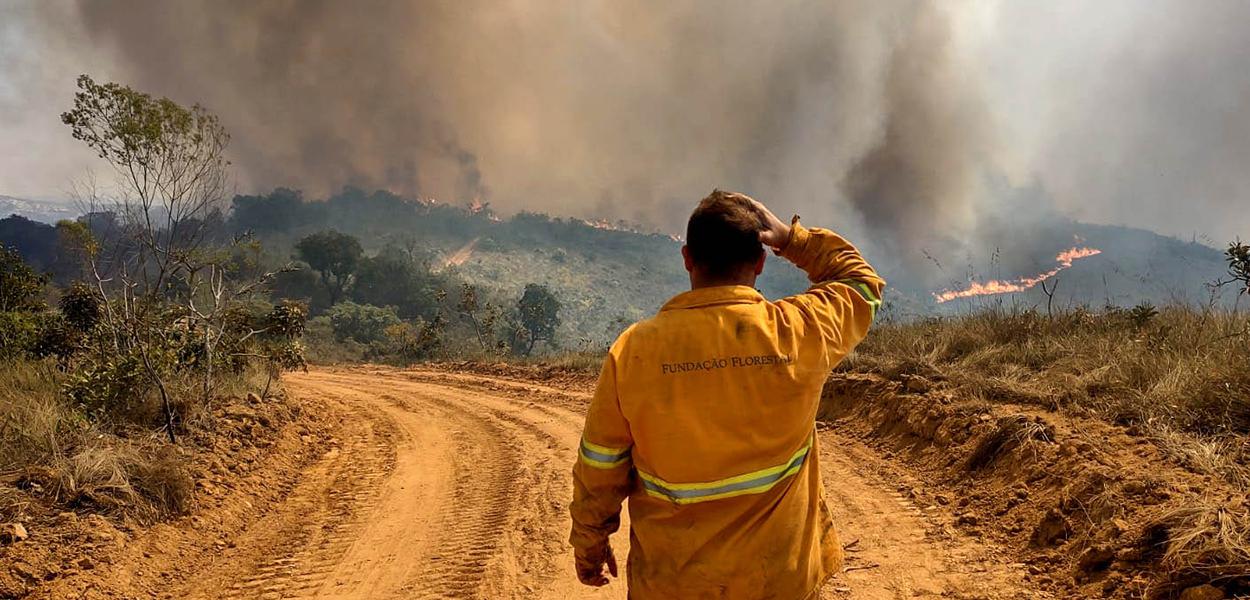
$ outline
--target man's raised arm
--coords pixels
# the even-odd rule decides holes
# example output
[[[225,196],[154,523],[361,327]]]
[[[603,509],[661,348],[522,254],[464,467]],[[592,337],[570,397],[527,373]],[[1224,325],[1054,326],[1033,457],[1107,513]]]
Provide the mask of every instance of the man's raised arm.
[[[880,306],[885,283],[851,243],[832,231],[819,228],[808,229],[800,225],[797,215],[788,226],[761,204],[756,202],[762,221],[761,241],[806,272],[813,285],[807,292],[783,299],[779,304],[797,310],[804,325],[819,333],[826,342],[826,361],[831,368],[864,338]]]

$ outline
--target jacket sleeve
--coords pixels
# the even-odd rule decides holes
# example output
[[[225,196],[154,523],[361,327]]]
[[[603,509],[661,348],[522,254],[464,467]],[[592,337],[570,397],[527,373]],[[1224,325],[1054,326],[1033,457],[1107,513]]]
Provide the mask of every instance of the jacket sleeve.
[[[866,335],[880,305],[885,282],[865,260],[852,244],[834,232],[819,228],[807,229],[800,224],[797,215],[793,220],[789,242],[777,253],[806,272],[812,285],[805,293],[783,299],[778,304],[787,312],[796,313],[803,335],[819,335],[824,343],[824,367],[831,368],[856,346]]]
[[[570,540],[578,559],[601,557],[608,547],[608,536],[619,529],[621,504],[633,488],[634,478],[631,454],[633,443],[628,424],[621,412],[616,383],[616,353],[610,352],[604,361],[596,390],[588,411],[583,434],[573,471],[574,491],[571,507],[572,529]]]

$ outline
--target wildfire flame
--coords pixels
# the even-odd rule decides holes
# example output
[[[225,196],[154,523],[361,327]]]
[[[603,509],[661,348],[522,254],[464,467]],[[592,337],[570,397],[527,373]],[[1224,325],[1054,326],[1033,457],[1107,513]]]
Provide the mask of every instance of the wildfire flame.
[[[658,233],[653,230],[649,231],[645,230],[642,226],[631,224],[621,220],[614,222],[604,219],[577,219],[582,223],[588,226],[601,230],[616,231],[632,233],[643,235],[654,235]],[[666,236],[671,240],[679,242],[683,241],[680,235],[669,234],[660,234]]]
[[[993,280],[985,282],[971,282],[968,288],[960,290],[947,290],[933,294],[937,303],[942,303],[956,299],[978,296],[1020,292],[1027,290],[1056,275],[1063,270],[1071,267],[1074,261],[1101,254],[1101,250],[1088,247],[1074,247],[1059,253],[1055,258],[1059,264],[1055,268],[1031,277],[1025,277],[1013,280]]]

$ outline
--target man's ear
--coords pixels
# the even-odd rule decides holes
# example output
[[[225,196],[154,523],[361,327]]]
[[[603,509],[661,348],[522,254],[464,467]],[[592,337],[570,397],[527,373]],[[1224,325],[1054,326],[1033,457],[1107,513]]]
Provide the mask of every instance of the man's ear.
[[[765,264],[767,256],[767,252],[761,252],[759,258],[754,266],[754,272],[757,276],[761,274],[764,269]]]
[[[689,249],[687,245],[683,245],[681,248],[681,253],[683,258],[685,269],[689,272],[693,272],[694,267],[694,263],[691,257]]]

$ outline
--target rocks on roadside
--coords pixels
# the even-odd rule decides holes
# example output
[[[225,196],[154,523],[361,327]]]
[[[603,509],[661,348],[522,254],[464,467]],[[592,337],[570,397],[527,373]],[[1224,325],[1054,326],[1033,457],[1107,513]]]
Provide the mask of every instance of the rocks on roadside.
[[[932,383],[927,379],[920,376],[908,376],[904,383],[904,389],[909,393],[918,394],[922,394],[926,393],[932,389]]]
[[[1064,516],[1059,510],[1052,508],[1039,523],[1034,531],[1032,538],[1032,543],[1037,546],[1045,547],[1067,538],[1071,531],[1070,526]]]
[[[1077,568],[1084,573],[1091,573],[1103,570],[1115,559],[1115,552],[1111,548],[1104,546],[1092,546],[1084,551],[1077,560]]]
[[[21,542],[29,538],[29,534],[25,526],[20,523],[4,523],[0,525],[0,545],[7,545]]]

